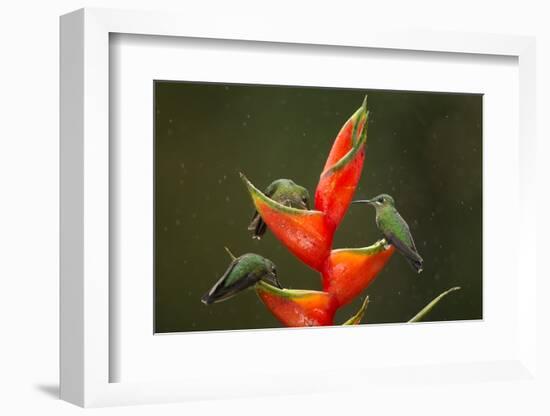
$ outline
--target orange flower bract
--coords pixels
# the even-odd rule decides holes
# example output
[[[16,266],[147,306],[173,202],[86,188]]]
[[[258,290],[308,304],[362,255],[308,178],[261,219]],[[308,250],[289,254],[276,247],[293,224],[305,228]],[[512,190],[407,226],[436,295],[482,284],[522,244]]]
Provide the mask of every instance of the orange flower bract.
[[[333,319],[337,306],[332,296],[326,292],[301,290],[297,291],[289,290],[273,290],[265,285],[259,285],[256,290],[260,298],[277,319],[286,326],[322,326],[333,325]]]
[[[323,290],[334,296],[339,306],[346,305],[362,292],[366,288],[369,286],[391,257],[395,250],[393,246],[384,247],[384,243],[378,243],[373,246],[361,249],[349,249],[333,250],[327,261],[322,275],[323,279]]]

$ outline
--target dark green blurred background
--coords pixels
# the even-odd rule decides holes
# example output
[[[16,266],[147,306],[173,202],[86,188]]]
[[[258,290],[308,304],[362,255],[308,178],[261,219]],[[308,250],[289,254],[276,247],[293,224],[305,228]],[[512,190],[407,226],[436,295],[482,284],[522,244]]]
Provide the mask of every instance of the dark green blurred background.
[[[268,232],[261,241],[252,240],[247,228],[253,212],[251,201],[237,173],[242,172],[261,190],[278,177],[289,178],[308,188],[313,197],[318,178],[336,134],[348,118],[360,105],[366,92],[370,114],[366,159],[356,198],[366,198],[384,192],[392,195],[401,214],[408,222],[425,265],[424,272],[417,276],[400,255],[395,255],[367,291],[371,300],[366,317],[369,324],[407,321],[436,295],[457,284],[463,289],[450,295],[430,313],[429,320],[481,319],[482,315],[482,95],[352,90],[296,87],[208,84],[156,81],[155,87],[155,332],[170,332],[280,327],[279,323],[262,304],[252,289],[230,300],[206,307],[199,299],[224,272],[230,261],[223,247],[227,246],[237,255],[254,251],[276,262],[282,285],[289,288],[320,289],[320,277],[294,257]],[[374,221],[374,209],[364,206],[352,206],[336,234],[334,248],[367,246],[381,238]],[[337,312],[336,323],[342,323],[359,308],[363,296]]]

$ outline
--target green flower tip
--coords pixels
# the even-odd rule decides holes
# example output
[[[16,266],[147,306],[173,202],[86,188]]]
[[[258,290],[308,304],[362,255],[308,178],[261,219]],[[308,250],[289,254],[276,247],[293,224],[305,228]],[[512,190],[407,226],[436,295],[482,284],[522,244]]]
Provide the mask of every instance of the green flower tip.
[[[339,160],[323,174],[323,176],[331,174],[341,169],[351,161],[361,149],[366,142],[367,138],[368,118],[369,112],[367,109],[367,95],[365,95],[362,105],[352,117],[353,122],[352,139],[351,137],[352,146],[350,150]],[[361,134],[358,138],[357,135],[360,124],[364,124]]]
[[[368,95],[366,94],[363,101],[362,105],[362,109],[365,114],[367,111],[367,103]]]
[[[381,239],[371,245],[366,247],[356,248],[346,248],[336,249],[332,252],[346,252],[355,253],[361,255],[372,255],[377,254],[384,251],[388,249],[387,245],[387,241],[385,239]]]
[[[312,290],[290,289],[283,288],[283,289],[278,288],[260,279],[255,286],[257,291],[262,291],[267,292],[280,297],[289,299],[293,299],[315,295],[325,293],[318,291]]]

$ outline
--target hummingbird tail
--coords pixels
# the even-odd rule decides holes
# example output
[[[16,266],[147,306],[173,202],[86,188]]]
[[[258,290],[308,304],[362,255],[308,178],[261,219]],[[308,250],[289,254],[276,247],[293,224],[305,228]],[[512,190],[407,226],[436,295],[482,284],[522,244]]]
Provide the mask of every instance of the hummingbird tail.
[[[266,223],[265,223],[257,211],[255,214],[249,226],[248,225],[248,230],[253,231],[253,235],[252,238],[260,240],[263,235],[265,234],[267,227]]]
[[[415,270],[419,275],[423,270],[423,261],[416,259],[407,259],[409,264],[410,264],[414,271]]]
[[[214,301],[214,299],[209,295],[211,294],[207,293],[206,294],[202,296],[201,301],[203,304],[208,305],[212,304]]]
[[[259,222],[258,220],[258,225],[255,231],[255,236],[257,239],[261,239],[261,238],[265,233],[267,229],[267,226],[265,222],[260,218]]]

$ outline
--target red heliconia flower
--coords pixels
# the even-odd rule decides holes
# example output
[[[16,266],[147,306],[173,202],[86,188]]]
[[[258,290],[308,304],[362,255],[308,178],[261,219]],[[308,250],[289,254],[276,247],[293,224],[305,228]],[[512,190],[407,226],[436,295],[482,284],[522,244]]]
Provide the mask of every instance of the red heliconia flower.
[[[346,305],[362,292],[365,288],[369,286],[377,275],[384,267],[396,249],[392,245],[386,246],[384,239],[373,245],[365,248],[345,249],[333,250],[328,258],[322,275],[323,279],[323,290],[334,296],[339,306]]]
[[[319,180],[315,195],[315,210],[302,210],[287,207],[269,198],[259,190],[242,175],[256,209],[272,232],[290,251],[307,265],[322,274],[323,292],[313,291],[293,291],[276,289],[263,282],[257,286],[257,290],[260,297],[273,314],[286,326],[332,325],[334,314],[337,308],[348,303],[362,292],[382,269],[394,252],[393,246],[386,246],[384,240],[368,248],[331,250],[334,233],[344,216],[351,202],[360,178],[364,162],[368,115],[365,98],[363,104],[342,127],[335,140]],[[345,324],[358,324],[362,316],[361,312],[355,319],[351,319]]]
[[[284,325],[293,327],[314,326],[324,326],[333,325],[333,320],[337,305],[333,298],[330,294],[320,291],[279,289],[261,281],[255,288],[260,298],[277,319]]]

